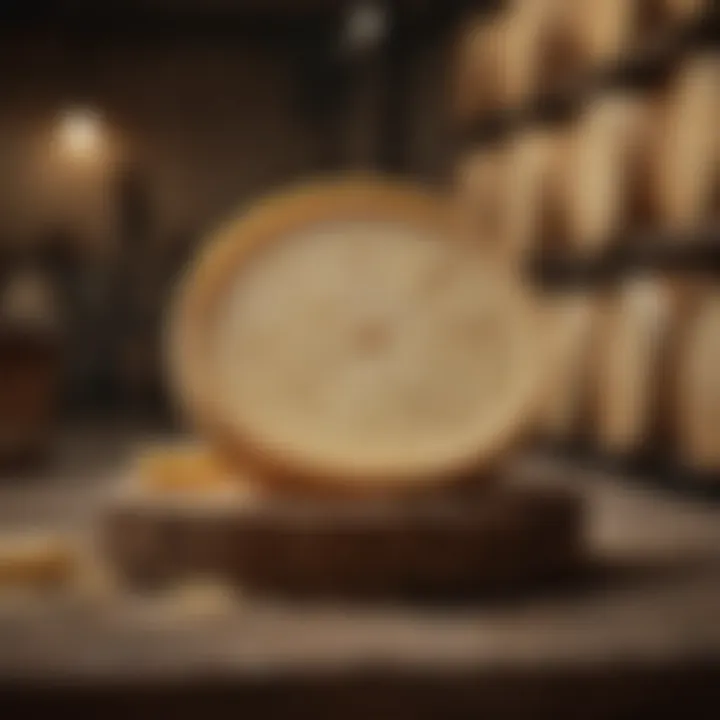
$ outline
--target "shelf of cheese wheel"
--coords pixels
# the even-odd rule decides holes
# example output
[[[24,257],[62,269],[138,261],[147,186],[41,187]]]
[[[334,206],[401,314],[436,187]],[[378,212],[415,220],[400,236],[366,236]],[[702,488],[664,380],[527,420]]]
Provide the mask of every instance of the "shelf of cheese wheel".
[[[720,182],[720,144],[716,130],[717,109],[720,105],[720,65],[716,54],[709,53],[686,57],[663,86],[649,92],[616,92],[598,97],[581,112],[573,126],[553,131],[566,137],[562,161],[556,162],[563,230],[534,250],[541,276],[557,284],[617,279],[644,270],[687,271],[717,267],[718,202]]]
[[[582,551],[581,507],[567,491],[513,488],[500,481],[502,463],[527,434],[543,388],[553,368],[554,337],[562,331],[511,269],[462,233],[451,203],[427,190],[374,178],[310,184],[259,202],[223,228],[205,248],[182,281],[170,319],[168,357],[178,400],[207,449],[161,449],[142,460],[109,508],[104,531],[108,553],[127,576],[139,579],[185,572],[220,571],[246,583],[285,591],[354,593],[439,592],[521,586],[578,566]]]
[[[662,85],[668,74],[689,54],[711,52],[717,45],[718,14],[712,3],[702,0],[610,0],[606,2],[591,0],[515,0],[491,18],[481,17],[467,23],[461,39],[457,62],[454,116],[462,136],[472,142],[482,142],[513,134],[520,128],[568,118],[598,96],[620,90],[645,90]]]

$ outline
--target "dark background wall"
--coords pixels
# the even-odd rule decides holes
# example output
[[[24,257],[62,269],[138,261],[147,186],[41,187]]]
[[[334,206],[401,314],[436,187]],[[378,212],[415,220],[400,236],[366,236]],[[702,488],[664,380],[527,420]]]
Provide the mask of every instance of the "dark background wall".
[[[212,2],[197,16],[186,1],[173,11],[109,14],[105,18],[76,13],[3,27],[0,51],[0,241],[24,242],[59,225],[71,228],[89,244],[105,246],[113,241],[113,182],[120,168],[132,162],[142,169],[151,198],[158,236],[205,230],[236,205],[258,193],[319,170],[391,167],[424,178],[439,178],[446,169],[448,146],[444,123],[447,34],[440,31],[412,35],[412,44],[402,41],[398,49],[355,61],[338,51],[341,12],[280,15],[236,10],[230,13],[209,12],[232,4]],[[102,121],[103,141],[100,155],[77,162],[52,147],[59,113],[76,106],[94,107]],[[153,2],[148,7],[171,7],[168,3]]]

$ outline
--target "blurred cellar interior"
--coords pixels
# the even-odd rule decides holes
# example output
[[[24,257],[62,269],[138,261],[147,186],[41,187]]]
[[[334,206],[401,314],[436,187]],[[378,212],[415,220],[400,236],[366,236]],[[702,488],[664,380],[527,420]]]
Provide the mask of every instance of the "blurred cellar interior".
[[[20,670],[48,682],[45,696],[29,684],[17,692],[40,705],[92,688],[89,702],[185,712],[188,698],[207,716],[211,685],[235,712],[238,697],[287,717],[331,716],[326,709],[342,705],[339,717],[719,717],[720,525],[715,500],[720,486],[720,242],[718,5],[710,0],[86,0],[5,0],[0,3],[0,478],[0,506],[0,530],[58,529],[66,541],[23,552],[0,539],[0,588],[17,580],[48,587],[88,575],[92,602],[39,612],[31,602],[0,610],[0,696],[13,691]],[[486,259],[496,252],[526,279],[568,331],[557,344],[558,372],[536,419],[527,400],[512,417],[535,444],[499,465],[462,467],[438,493],[392,496],[393,503],[322,503],[314,496],[274,494],[273,475],[253,477],[221,463],[212,442],[174,446],[179,421],[164,380],[165,311],[181,271],[219,222],[263,194],[302,179],[340,171],[377,172],[450,189]],[[324,611],[252,597],[252,584],[315,590],[400,591],[402,602],[444,583],[491,593],[490,606],[458,593],[447,603]],[[207,613],[160,603],[145,617],[112,575],[134,578],[243,580],[233,603]],[[476,275],[469,275],[471,290],[433,323],[438,329],[476,303]],[[471,381],[428,363],[463,403]],[[527,341],[510,356],[516,380],[536,358]],[[495,302],[493,322],[516,331],[509,303]],[[362,302],[372,293],[343,255],[342,279],[359,277]],[[50,458],[30,483],[16,465]],[[496,603],[493,583],[518,594]],[[541,577],[546,584],[538,603],[527,594]],[[466,351],[461,366],[474,368],[476,354]],[[496,343],[483,335],[479,353]]]
[[[162,382],[162,312],[175,277],[208,229],[251,198],[305,176],[336,170],[386,170],[436,180],[446,173],[450,156],[445,100],[448,50],[453,27],[464,3],[416,1],[339,3],[332,0],[111,0],[101,4],[79,0],[16,0],[0,5],[0,65],[3,79],[0,106],[0,275],[5,317],[41,315],[46,338],[19,362],[4,360],[3,433],[17,434],[20,415],[50,433],[62,422],[102,418],[167,422],[169,409]],[[5,346],[16,348],[4,323]]]

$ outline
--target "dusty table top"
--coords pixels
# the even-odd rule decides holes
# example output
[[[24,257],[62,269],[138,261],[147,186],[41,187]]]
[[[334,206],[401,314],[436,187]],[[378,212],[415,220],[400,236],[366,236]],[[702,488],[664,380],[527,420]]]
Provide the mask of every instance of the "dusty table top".
[[[53,601],[9,596],[0,602],[0,683],[73,681],[80,684],[169,682],[175,684],[220,677],[244,684],[267,684],[272,678],[362,676],[369,673],[451,677],[473,676],[476,689],[478,678],[552,673],[578,675],[594,669],[618,667],[676,669],[720,667],[720,509],[652,491],[599,474],[581,474],[536,458],[518,464],[518,472],[533,482],[551,479],[577,484],[588,504],[588,542],[602,569],[580,583],[527,597],[452,605],[340,605],[292,603],[234,593],[212,586],[173,594],[142,597],[95,589],[64,593]],[[121,469],[135,440],[78,443],[49,474],[20,484],[6,482],[0,489],[0,530],[28,525],[68,531],[87,538],[106,495],[121,475]]]

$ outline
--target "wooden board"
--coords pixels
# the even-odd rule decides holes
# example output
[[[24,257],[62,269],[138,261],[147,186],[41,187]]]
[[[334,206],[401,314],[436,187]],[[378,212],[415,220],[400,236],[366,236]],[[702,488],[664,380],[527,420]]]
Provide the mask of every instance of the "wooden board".
[[[110,506],[104,521],[104,544],[110,562],[131,580],[149,581],[213,573],[244,585],[289,594],[344,596],[438,594],[465,592],[493,592],[521,588],[575,569],[582,557],[582,514],[579,499],[568,491],[496,487],[482,490],[470,489],[403,501],[329,502],[278,498],[274,496],[206,492],[199,495],[132,491],[120,495]]]

